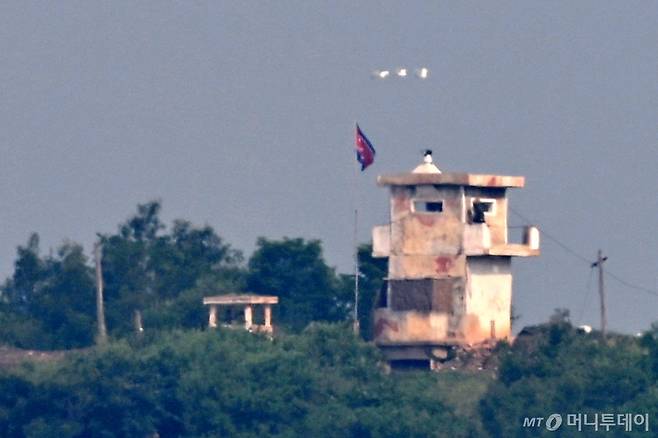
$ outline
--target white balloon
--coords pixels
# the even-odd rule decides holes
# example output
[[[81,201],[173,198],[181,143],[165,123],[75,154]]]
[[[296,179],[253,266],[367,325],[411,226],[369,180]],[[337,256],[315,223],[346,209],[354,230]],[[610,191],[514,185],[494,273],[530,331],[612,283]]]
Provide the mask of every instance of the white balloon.
[[[417,77],[421,79],[426,79],[429,75],[429,69],[425,67],[423,67],[418,69],[417,68],[416,73]]]

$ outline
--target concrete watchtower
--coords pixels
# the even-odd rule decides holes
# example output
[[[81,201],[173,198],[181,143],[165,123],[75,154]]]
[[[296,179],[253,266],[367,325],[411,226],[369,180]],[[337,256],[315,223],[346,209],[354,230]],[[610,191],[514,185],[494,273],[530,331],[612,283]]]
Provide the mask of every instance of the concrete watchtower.
[[[508,243],[508,211],[507,188],[523,188],[524,177],[459,173],[442,173],[432,162],[431,151],[426,151],[424,162],[410,173],[378,176],[378,185],[390,187],[390,224],[373,228],[373,257],[388,257],[388,272],[386,292],[381,294],[375,312],[375,340],[389,360],[430,360],[444,358],[449,347],[473,344],[490,339],[505,339],[510,337],[512,288],[511,257],[539,256],[539,231],[530,225],[524,229],[523,243]]]

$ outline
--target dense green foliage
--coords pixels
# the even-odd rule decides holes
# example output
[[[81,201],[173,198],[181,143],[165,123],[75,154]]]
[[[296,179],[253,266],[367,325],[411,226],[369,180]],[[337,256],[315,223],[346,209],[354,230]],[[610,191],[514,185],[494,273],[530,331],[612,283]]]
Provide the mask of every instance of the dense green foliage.
[[[560,414],[566,420],[568,414],[578,413],[585,414],[623,413],[649,414],[655,431],[658,412],[658,330],[649,331],[641,338],[626,336],[612,335],[604,343],[598,335],[577,332],[567,321],[555,321],[547,325],[538,327],[532,336],[518,338],[513,347],[503,347],[500,352],[501,364],[497,381],[491,385],[480,403],[480,415],[484,426],[491,436],[519,437],[552,436],[556,433],[542,428],[521,428],[525,417],[546,417],[554,413]],[[583,435],[598,436],[593,427],[583,429]],[[576,429],[572,428],[570,433],[565,427],[566,436],[572,436]],[[647,436],[643,429],[635,433],[641,436]],[[613,428],[618,434],[624,428]]]
[[[324,261],[320,242],[316,240],[306,241],[300,238],[291,239],[285,238],[281,241],[274,241],[260,237],[257,242],[257,248],[249,261],[247,288],[254,293],[277,295],[280,300],[277,321],[298,330],[304,327],[311,321],[335,321],[344,319],[346,315],[346,304],[351,297],[344,295],[344,291],[333,269],[329,268]]]
[[[276,240],[261,238],[248,262],[209,226],[200,227],[179,219],[168,228],[159,219],[160,203],[139,204],[136,214],[118,226],[117,233],[101,235],[105,305],[111,344],[70,353],[64,360],[0,370],[0,436],[24,437],[269,436],[339,436],[368,437],[485,436],[496,437],[573,436],[573,428],[550,432],[544,427],[523,427],[524,418],[560,414],[647,413],[654,432],[658,411],[658,325],[641,337],[610,335],[605,341],[597,334],[580,333],[569,324],[567,311],[558,311],[548,324],[525,330],[513,345],[499,344],[490,363],[500,364],[496,374],[489,370],[387,373],[376,347],[354,337],[347,321],[353,316],[354,275],[337,274],[324,260],[320,241],[295,238]],[[37,349],[71,349],[91,346],[94,342],[96,318],[94,268],[80,245],[68,241],[47,256],[41,254],[36,233],[17,252],[14,273],[0,287],[0,344]],[[226,329],[205,332],[207,314],[201,302],[203,296],[246,291],[280,296],[275,316],[278,332],[274,339]],[[359,313],[362,339],[370,340],[372,311],[382,288],[387,260],[372,258],[369,244],[358,247],[360,288]],[[142,315],[145,331],[135,336],[133,314]],[[618,427],[614,436],[627,436]],[[597,433],[587,427],[582,435]]]
[[[101,235],[105,312],[110,337],[121,338],[134,332],[134,315],[139,312],[146,331],[177,328],[203,328],[207,323],[207,311],[201,303],[204,296],[243,292],[279,295],[281,303],[275,309],[275,319],[279,327],[299,331],[312,321],[343,321],[351,313],[352,283],[329,267],[323,258],[321,244],[316,240],[293,239],[273,240],[262,238],[257,241],[257,249],[245,265],[241,252],[233,249],[209,226],[198,227],[185,220],[176,220],[168,229],[160,220],[160,202],[150,202],[138,206],[135,214],[119,225],[116,233]],[[81,245],[65,242],[54,255],[42,256],[39,250],[39,237],[34,233],[26,245],[18,248],[14,274],[0,288],[0,342],[23,348],[52,349],[83,347],[93,344],[96,327],[95,285],[93,265],[84,254]]]
[[[363,244],[358,247],[359,275],[359,297],[358,316],[360,324],[360,332],[362,337],[367,340],[373,339],[373,312],[376,306],[376,300],[380,298],[380,294],[385,292],[382,288],[384,284],[384,279],[388,273],[388,259],[384,258],[372,258],[372,244]],[[343,275],[344,287],[348,296],[353,293],[354,285],[354,275]]]
[[[7,343],[21,347],[42,348],[71,348],[89,345],[93,340],[93,330],[95,305],[94,280],[81,246],[69,243],[62,245],[54,256],[39,257],[39,237],[34,233],[25,247],[19,247],[13,278],[8,279],[0,291],[0,339]]]
[[[376,348],[354,337],[348,325],[311,324],[299,334],[279,336],[273,340],[237,330],[159,332],[142,338],[129,338],[84,352],[74,353],[59,363],[29,364],[0,373],[0,436],[32,437],[133,436],[236,436],[445,437],[473,436],[494,437],[575,436],[574,429],[563,426],[558,432],[522,427],[524,417],[546,417],[552,413],[649,413],[653,432],[658,406],[658,329],[637,338],[614,335],[604,344],[598,336],[576,332],[568,323],[551,323],[535,328],[532,335],[520,338],[512,347],[502,344],[495,353],[501,365],[497,379],[486,372],[468,371],[387,373]],[[617,427],[613,436],[648,436],[641,429],[627,434]],[[598,436],[591,427],[583,429],[583,436]]]
[[[159,218],[160,204],[155,201],[144,205],[139,205],[137,214],[119,227],[118,234],[100,236],[103,247],[103,275],[105,282],[105,297],[107,304],[107,322],[111,335],[124,335],[133,329],[131,316],[136,311],[144,313],[144,325],[150,329],[178,327],[202,327],[206,318],[201,302],[203,296],[242,290],[244,273],[239,266],[243,256],[227,244],[208,226],[196,227],[187,221],[176,220],[167,234]]]
[[[311,325],[300,335],[285,336],[272,341],[240,331],[223,330],[208,332],[174,332],[149,340],[116,342],[104,348],[81,354],[58,365],[29,367],[0,377],[0,435],[20,437],[145,436],[216,436],[246,437],[255,436],[321,436],[386,437],[466,436],[467,425],[439,400],[436,390],[437,375],[424,373],[393,376],[383,373],[377,349],[354,338],[346,326]]]

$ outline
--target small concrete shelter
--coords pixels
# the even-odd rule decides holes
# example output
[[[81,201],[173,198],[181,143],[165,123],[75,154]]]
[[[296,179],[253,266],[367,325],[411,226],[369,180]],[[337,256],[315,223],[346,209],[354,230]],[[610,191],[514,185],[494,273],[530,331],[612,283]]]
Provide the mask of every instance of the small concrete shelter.
[[[211,328],[217,328],[219,323],[218,310],[218,306],[236,306],[243,307],[244,317],[244,329],[253,332],[273,333],[272,316],[272,305],[278,304],[278,296],[269,296],[249,294],[227,294],[225,295],[211,296],[203,298],[203,304],[209,306],[209,313],[208,326]],[[254,324],[254,308],[258,306],[263,306],[263,324]]]

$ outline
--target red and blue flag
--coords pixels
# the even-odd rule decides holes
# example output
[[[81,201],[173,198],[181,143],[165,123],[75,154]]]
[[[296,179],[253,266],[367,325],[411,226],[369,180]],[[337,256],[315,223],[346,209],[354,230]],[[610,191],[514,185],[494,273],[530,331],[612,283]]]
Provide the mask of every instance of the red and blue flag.
[[[372,144],[361,130],[357,123],[356,128],[356,142],[355,144],[357,161],[361,164],[361,171],[364,171],[367,167],[373,163],[376,152]]]

